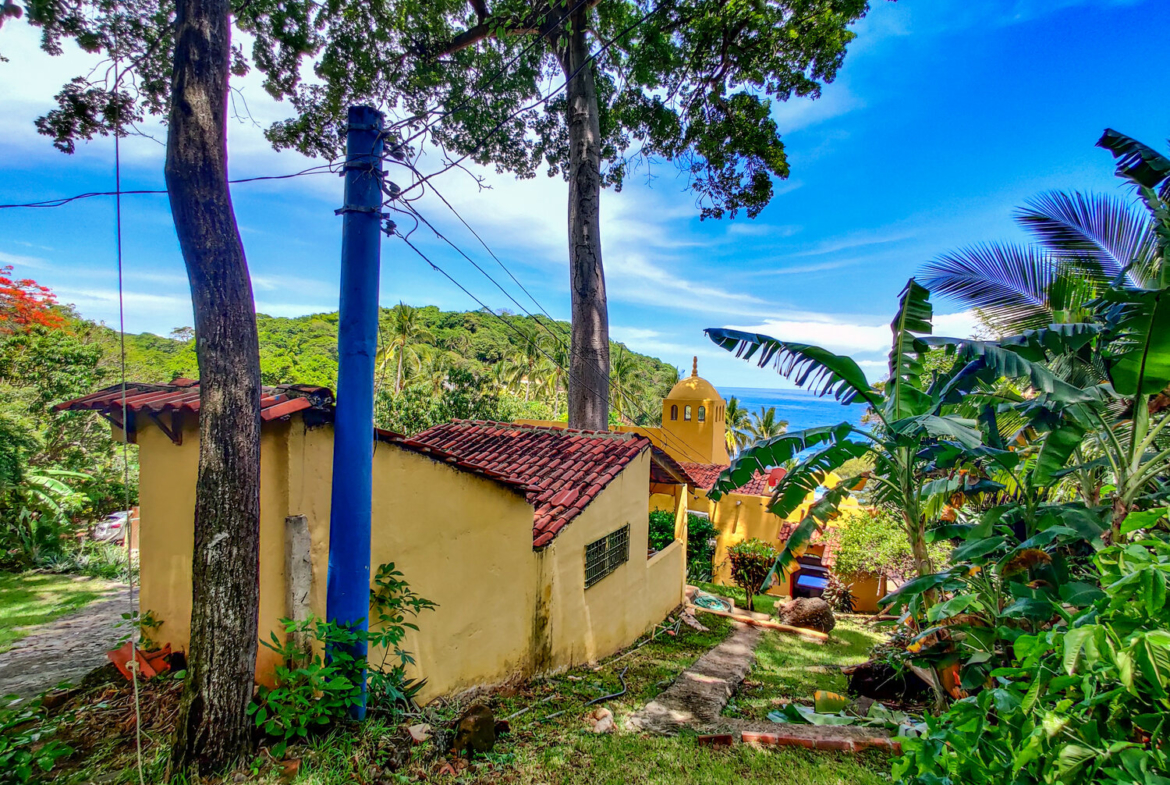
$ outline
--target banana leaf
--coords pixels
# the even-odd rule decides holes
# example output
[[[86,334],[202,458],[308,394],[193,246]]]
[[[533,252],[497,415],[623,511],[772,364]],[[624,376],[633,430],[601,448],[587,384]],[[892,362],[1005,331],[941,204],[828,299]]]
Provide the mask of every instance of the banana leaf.
[[[1105,294],[1101,301],[1107,305],[1106,318],[1110,325],[1110,339],[1105,349],[1106,369],[1112,384],[1118,394],[1128,397],[1139,395],[1155,395],[1170,385],[1170,288],[1157,290],[1113,290]]]
[[[766,587],[771,585],[776,574],[786,574],[788,569],[806,550],[813,536],[824,528],[830,519],[836,515],[840,504],[861,482],[860,477],[850,481],[844,481],[824,494],[821,499],[814,503],[788,539],[765,578],[762,585]]]
[[[857,363],[850,357],[838,355],[816,346],[783,341],[765,335],[721,328],[708,328],[705,332],[714,343],[746,360],[750,360],[759,352],[758,367],[763,368],[772,362],[777,373],[792,380],[798,387],[807,387],[819,396],[831,395],[843,404],[863,402],[876,406],[880,396],[872,388]]]
[[[821,426],[784,434],[757,442],[745,448],[718,477],[708,493],[708,498],[717,501],[725,494],[745,485],[758,473],[764,473],[773,467],[780,466],[807,449],[827,442],[836,443],[844,441],[853,431],[853,426],[847,422],[831,426]]]
[[[1117,160],[1117,174],[1137,184],[1151,189],[1156,188],[1170,177],[1170,159],[1148,146],[1112,129],[1106,129],[1096,145],[1110,151]]]
[[[1056,479],[1056,475],[1066,464],[1084,437],[1086,429],[1077,422],[1066,422],[1046,436],[1038,454],[1032,477],[1034,485],[1045,486],[1052,484]]]
[[[889,377],[886,383],[886,398],[884,409],[887,421],[898,420],[923,413],[930,408],[931,399],[922,388],[923,358],[929,347],[914,333],[931,334],[933,309],[929,301],[929,291],[911,278],[907,283],[900,296],[899,309],[891,325],[893,341],[888,360],[889,368]]]

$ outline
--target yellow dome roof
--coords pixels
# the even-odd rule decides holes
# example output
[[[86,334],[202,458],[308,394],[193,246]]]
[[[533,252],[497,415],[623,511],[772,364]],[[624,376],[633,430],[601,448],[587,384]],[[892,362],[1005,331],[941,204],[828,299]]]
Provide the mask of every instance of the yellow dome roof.
[[[697,375],[697,359],[696,357],[691,376],[681,380],[673,387],[668,395],[668,399],[683,400],[723,400],[714,386],[708,381]]]

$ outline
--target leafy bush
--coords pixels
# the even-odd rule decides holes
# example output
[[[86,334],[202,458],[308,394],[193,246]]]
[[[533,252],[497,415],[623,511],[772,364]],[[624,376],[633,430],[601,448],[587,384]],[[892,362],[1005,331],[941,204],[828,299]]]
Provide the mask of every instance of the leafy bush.
[[[841,613],[853,613],[856,609],[855,599],[850,586],[846,584],[836,575],[829,575],[828,583],[821,596],[829,605],[832,610]]]
[[[51,771],[57,759],[70,754],[73,750],[58,740],[50,738],[55,729],[45,723],[45,712],[39,699],[31,701],[23,701],[14,696],[7,696],[0,700],[0,783],[23,783],[39,779],[38,775]]]
[[[368,671],[368,699],[392,713],[410,705],[425,682],[407,679],[404,668],[415,660],[400,647],[408,629],[419,629],[407,619],[437,605],[415,594],[391,562],[378,568],[371,593],[372,624],[367,632],[314,618],[297,622],[282,618],[286,637],[283,641],[274,631],[263,645],[279,654],[283,663],[276,668],[276,688],[261,687],[247,711],[264,733],[278,739],[272,753],[280,758],[288,744],[345,716],[350,708],[360,703],[364,672]],[[382,660],[374,667],[359,652],[372,646],[383,649]],[[298,643],[307,634],[316,644],[307,656]]]
[[[650,550],[655,552],[663,550],[674,541],[675,513],[667,510],[656,510],[649,513],[649,534],[648,541]]]
[[[731,566],[732,577],[736,584],[745,590],[747,606],[748,610],[754,610],[754,596],[761,593],[764,588],[763,584],[778,556],[776,549],[771,545],[761,540],[753,538],[734,545],[727,550]]]
[[[834,572],[847,580],[863,575],[886,575],[900,580],[913,575],[914,563],[908,536],[901,522],[888,511],[864,509],[840,516],[837,522],[838,542]],[[944,542],[931,544],[929,551],[935,564],[944,563],[948,547]]]
[[[709,519],[689,512],[687,526],[687,578],[689,582],[709,582],[712,578],[712,562],[715,550],[714,543],[718,533]]]
[[[1073,584],[1065,602],[1051,606],[1056,623],[1016,635],[1009,649],[1011,662],[991,670],[986,687],[976,695],[957,701],[941,717],[927,717],[928,731],[922,739],[903,739],[904,756],[894,764],[894,773],[901,781],[935,785],[939,783],[1137,783],[1163,785],[1170,781],[1170,756],[1167,749],[1167,723],[1170,713],[1170,608],[1166,605],[1170,544],[1151,539],[1101,550],[1093,559],[1101,575],[1097,584]]]
[[[129,564],[127,560],[127,551],[126,546],[111,542],[86,540],[67,547],[60,553],[42,560],[39,565],[43,569],[56,573],[72,573],[109,580],[125,582],[133,575],[137,580],[139,566],[137,556]]]

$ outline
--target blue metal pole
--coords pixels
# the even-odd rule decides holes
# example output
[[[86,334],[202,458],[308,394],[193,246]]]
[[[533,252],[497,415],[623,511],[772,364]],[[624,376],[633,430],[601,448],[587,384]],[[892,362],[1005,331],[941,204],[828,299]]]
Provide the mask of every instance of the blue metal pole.
[[[327,620],[355,629],[368,630],[370,583],[374,381],[378,328],[382,151],[382,115],[371,107],[349,107],[345,172],[345,205],[338,211],[343,217],[338,353],[339,364],[335,418],[329,552],[327,582]],[[366,712],[365,674],[363,670],[361,703],[350,710],[354,719],[363,719]],[[351,651],[354,656],[366,657],[366,644],[362,642]]]

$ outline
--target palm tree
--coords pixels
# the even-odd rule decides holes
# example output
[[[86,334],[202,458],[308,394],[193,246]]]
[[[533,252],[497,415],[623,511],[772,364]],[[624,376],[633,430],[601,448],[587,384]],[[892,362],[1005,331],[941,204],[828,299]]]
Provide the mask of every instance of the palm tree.
[[[637,397],[642,392],[635,358],[626,350],[625,346],[618,344],[616,354],[611,354],[612,358],[610,372],[612,391],[612,404],[621,419],[629,424],[634,424],[634,419],[627,413],[634,409]]]
[[[750,423],[750,413],[740,405],[738,399],[733,396],[727,402],[724,415],[726,431],[725,436],[728,453],[734,457],[748,442],[748,434],[747,430]]]
[[[785,420],[777,420],[775,407],[760,407],[759,413],[751,413],[750,420],[746,424],[746,430],[753,443],[785,434],[789,423]]]
[[[1155,219],[1144,195],[1139,205],[1111,195],[1053,191],[1032,198],[1016,211],[1015,221],[1036,240],[1032,245],[993,243],[968,247],[939,257],[923,267],[922,283],[933,292],[946,294],[973,308],[985,325],[998,335],[1009,335],[1054,324],[1095,321],[1088,304],[1117,282],[1123,288],[1156,288],[1166,262],[1158,242]],[[1108,130],[1098,146],[1129,144],[1143,160],[1151,161],[1163,157],[1145,146]],[[1161,200],[1170,199],[1170,186],[1159,185]],[[1150,197],[1159,198],[1151,188]]]
[[[532,388],[540,385],[538,370],[545,357],[544,352],[545,334],[531,320],[523,319],[513,323],[516,332],[520,334],[520,344],[509,361],[512,368],[512,386],[515,388],[524,387],[524,401],[529,401]]]
[[[567,340],[556,341],[549,351],[551,358],[545,368],[545,386],[552,400],[553,408],[553,420],[559,419],[559,405],[562,391],[567,393],[569,378],[568,370],[569,364],[569,352]]]
[[[390,310],[381,331],[382,345],[380,350],[379,379],[383,375],[386,367],[392,357],[396,359],[396,370],[394,390],[395,394],[401,391],[404,373],[404,363],[408,356],[412,356],[414,363],[419,364],[418,353],[411,348],[411,344],[423,341],[433,340],[433,333],[422,323],[420,310],[401,302]]]

